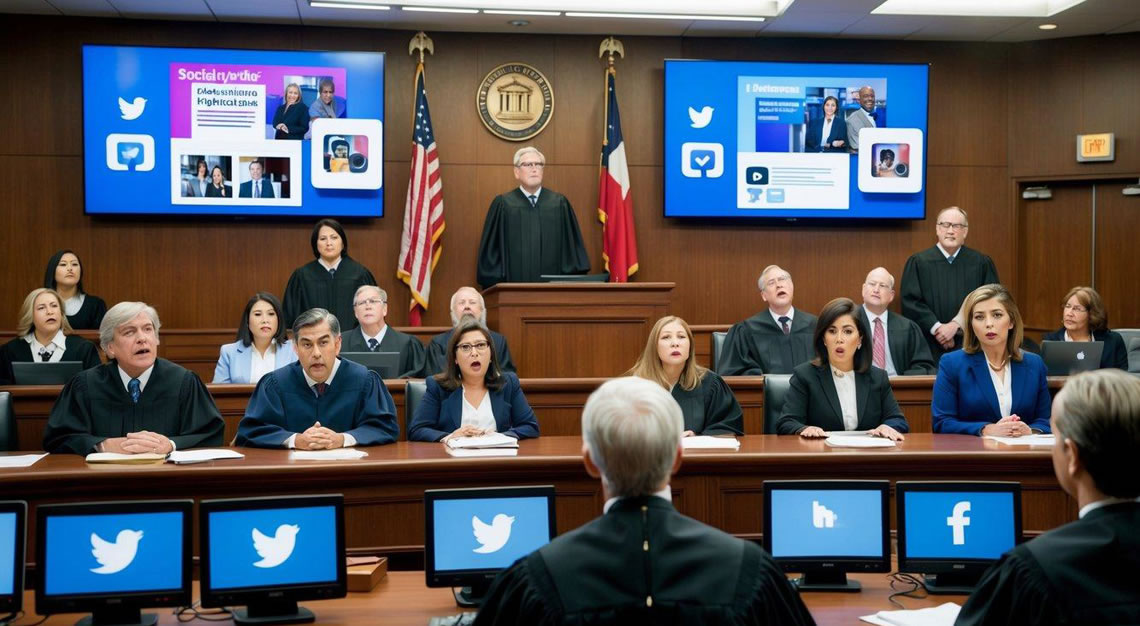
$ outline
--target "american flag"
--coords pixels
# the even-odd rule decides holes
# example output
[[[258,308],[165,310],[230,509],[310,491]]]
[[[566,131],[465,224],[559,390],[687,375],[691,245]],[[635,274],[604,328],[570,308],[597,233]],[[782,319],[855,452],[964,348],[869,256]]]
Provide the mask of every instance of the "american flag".
[[[409,325],[420,326],[422,313],[428,309],[432,273],[441,254],[441,236],[445,227],[443,212],[442,184],[439,168],[439,157],[431,122],[425,87],[424,66],[422,62],[417,66],[412,156],[397,276],[410,287],[411,297]]]
[[[607,120],[601,155],[601,167],[599,185],[599,219],[603,224],[603,255],[610,282],[626,282],[638,269],[638,258],[634,228],[633,207],[624,141],[622,133],[615,86],[616,71],[611,67],[607,71]]]

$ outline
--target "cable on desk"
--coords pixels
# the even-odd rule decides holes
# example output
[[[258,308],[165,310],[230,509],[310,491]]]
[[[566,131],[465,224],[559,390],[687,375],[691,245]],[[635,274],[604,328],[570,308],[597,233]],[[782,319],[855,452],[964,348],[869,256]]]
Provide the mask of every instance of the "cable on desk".
[[[0,619],[0,626],[6,626],[28,615],[22,610],[21,611],[11,614]],[[44,623],[49,617],[45,615],[38,621],[32,623],[24,626],[37,626]]]
[[[889,602],[900,609],[906,609],[906,607],[895,599],[898,595],[916,599],[924,599],[929,597],[921,580],[910,574],[895,572],[888,575],[890,581],[890,585],[893,592],[888,597]],[[901,589],[899,588],[904,585],[910,587]]]
[[[200,601],[196,601],[189,606],[176,608],[173,613],[179,622],[189,622],[198,619],[205,621],[214,621],[218,622],[231,620],[233,616],[229,608],[222,608],[207,612],[199,609]]]

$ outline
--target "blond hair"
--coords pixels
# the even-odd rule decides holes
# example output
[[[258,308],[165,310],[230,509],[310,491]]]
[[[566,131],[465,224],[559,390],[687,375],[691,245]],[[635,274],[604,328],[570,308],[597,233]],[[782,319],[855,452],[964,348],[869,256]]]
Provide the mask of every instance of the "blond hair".
[[[1005,350],[1006,356],[1013,361],[1022,361],[1022,352],[1020,348],[1024,338],[1024,328],[1021,316],[1018,308],[1007,288],[1001,284],[993,283],[979,287],[969,294],[964,301],[960,313],[965,322],[963,329],[963,350],[968,354],[974,354],[981,349],[980,340],[973,328],[972,316],[974,307],[985,300],[996,299],[1004,307],[1011,320],[1012,327],[1006,341]]]
[[[62,298],[58,292],[49,288],[36,288],[29,293],[21,306],[16,329],[17,336],[23,337],[33,330],[34,324],[34,305],[37,298],[44,293],[48,293],[55,297],[59,305],[61,318],[61,328],[66,336],[73,332],[66,315],[65,306]]]
[[[633,366],[625,375],[634,376],[656,382],[667,390],[671,387],[671,382],[666,375],[657,348],[657,344],[661,333],[665,326],[674,322],[679,323],[690,341],[689,354],[683,366],[680,377],[677,382],[685,391],[690,391],[697,387],[708,371],[708,369],[696,363],[693,345],[693,335],[689,326],[682,318],[675,316],[666,316],[659,319],[652,328],[642,353]]]

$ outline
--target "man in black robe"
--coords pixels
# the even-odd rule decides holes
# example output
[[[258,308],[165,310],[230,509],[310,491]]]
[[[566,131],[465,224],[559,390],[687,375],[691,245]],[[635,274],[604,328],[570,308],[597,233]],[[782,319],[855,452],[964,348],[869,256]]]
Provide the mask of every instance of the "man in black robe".
[[[937,370],[922,332],[913,321],[888,310],[895,296],[895,279],[885,268],[879,267],[870,271],[862,287],[863,306],[858,311],[866,320],[872,335],[870,339],[874,366],[884,370],[891,376],[904,375],[935,375]],[[876,344],[881,333],[883,338],[882,355]]]
[[[794,284],[789,273],[775,264],[764,268],[758,281],[762,297],[768,306],[766,310],[733,325],[725,339],[724,350],[719,367],[724,375],[791,374],[794,367],[815,357],[812,342],[816,321],[816,316],[793,308]]]
[[[1053,468],[1063,489],[1078,501],[1079,519],[1044,534],[1007,552],[983,577],[963,607],[956,622],[960,625],[1140,624],[1140,586],[1135,578],[1140,564],[1140,380],[1119,370],[1108,369],[1072,376],[1054,399],[1050,425],[1055,438],[1053,449]]]
[[[958,317],[962,303],[968,294],[982,285],[1000,282],[995,265],[990,257],[964,246],[968,231],[968,219],[965,211],[957,207],[949,207],[940,212],[937,218],[936,229],[938,240],[936,246],[912,255],[905,264],[901,282],[902,314],[916,323],[923,332],[936,365],[944,353],[962,347],[961,325],[966,321]]]
[[[475,621],[476,625],[511,624],[814,624],[810,614],[780,568],[762,548],[682,515],[672,505],[669,478],[681,465],[682,416],[679,406],[658,383],[630,376],[605,383],[587,400],[582,419],[584,465],[591,476],[601,479],[605,503],[602,516],[518,560],[495,579]]]
[[[157,358],[159,319],[155,309],[141,302],[122,302],[109,309],[100,326],[100,340],[109,362],[77,374],[63,389],[49,416],[43,443],[45,451],[85,455],[94,452],[167,454],[177,449],[223,445],[224,422],[211,396],[197,375],[169,361]]]
[[[445,332],[433,336],[427,348],[427,370],[424,377],[438,374],[444,370],[447,359],[447,347],[455,328],[465,316],[473,317],[486,327],[487,321],[484,300],[481,294],[472,287],[465,286],[459,288],[452,296],[450,304],[453,327]],[[489,330],[501,370],[518,374],[512,360],[506,338],[493,330]]]
[[[534,147],[524,147],[516,152],[514,159],[514,175],[520,183],[519,188],[497,196],[492,202],[486,216],[477,261],[477,282],[486,289],[500,282],[538,282],[541,275],[585,274],[589,271],[590,265],[575,213],[565,196],[541,186],[546,158]]]
[[[358,327],[343,334],[342,352],[398,352],[400,356],[397,376],[401,378],[423,378],[427,363],[427,351],[419,339],[410,335],[400,332],[386,324],[386,317],[388,310],[387,295],[384,290],[376,286],[366,285],[357,289],[354,299],[354,311]]]

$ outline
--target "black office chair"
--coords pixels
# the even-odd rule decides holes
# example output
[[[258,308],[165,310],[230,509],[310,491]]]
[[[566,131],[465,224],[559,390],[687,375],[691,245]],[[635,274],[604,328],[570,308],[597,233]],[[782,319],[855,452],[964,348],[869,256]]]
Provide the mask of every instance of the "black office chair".
[[[403,431],[406,435],[409,426],[414,416],[419,403],[420,403],[426,392],[426,382],[421,380],[410,380],[406,383],[405,394],[405,399],[404,422],[402,426]]]
[[[1128,354],[1129,372],[1140,374],[1140,337],[1132,338]]]
[[[0,392],[0,451],[11,451],[18,450],[16,425],[14,416],[12,412],[11,392]]]
[[[783,374],[769,374],[764,376],[764,434],[776,434],[776,423],[781,413],[787,395],[790,389],[790,383],[791,375]]]
[[[728,333],[719,331],[712,332],[710,352],[710,369],[717,373],[721,372],[719,363],[723,350],[725,339]]]

